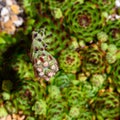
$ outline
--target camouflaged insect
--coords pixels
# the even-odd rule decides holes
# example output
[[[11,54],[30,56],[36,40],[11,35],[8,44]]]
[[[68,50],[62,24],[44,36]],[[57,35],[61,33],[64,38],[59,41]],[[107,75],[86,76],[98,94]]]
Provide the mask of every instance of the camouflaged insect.
[[[55,75],[58,70],[58,64],[56,60],[50,53],[46,51],[47,44],[45,42],[46,34],[46,30],[47,29],[43,28],[37,31],[33,31],[32,35],[33,43],[32,41],[31,52],[31,57],[33,64],[34,69],[36,74],[37,74],[37,76],[46,80],[47,81],[49,81],[50,78]]]

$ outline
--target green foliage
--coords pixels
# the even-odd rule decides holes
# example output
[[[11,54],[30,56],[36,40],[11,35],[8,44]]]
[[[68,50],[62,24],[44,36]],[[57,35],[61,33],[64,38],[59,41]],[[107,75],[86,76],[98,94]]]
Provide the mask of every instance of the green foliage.
[[[99,31],[100,30],[96,28],[99,28],[101,22],[100,15],[99,13],[98,15],[98,10],[95,6],[91,4],[86,2],[86,4],[81,4],[80,6],[79,2],[75,4],[68,8],[65,12],[65,26],[70,32],[72,35],[74,32],[75,37],[80,41],[80,40],[84,40],[85,42],[89,42],[93,40],[93,38]]]
[[[94,112],[95,110],[97,119],[99,119],[99,117],[102,119],[107,119],[107,118],[111,119],[111,120],[115,118],[115,116],[119,116],[119,106],[118,108],[119,104],[119,95],[113,92],[106,92],[102,93],[102,95],[96,97],[93,104],[94,106],[95,104],[94,108],[95,106]]]
[[[46,28],[46,36],[44,40],[47,45],[47,46],[46,50],[50,53],[55,56],[58,55],[58,54],[63,48],[64,50],[69,41],[69,38],[67,33],[64,28],[59,22],[55,22],[50,19],[50,18],[42,16],[44,17],[40,18],[41,23],[40,21],[36,26],[36,30],[37,29],[44,27]]]
[[[103,26],[103,30],[107,33],[109,42],[110,43],[114,44],[118,47],[120,47],[120,41],[119,43],[120,35],[120,20],[116,20],[114,21],[108,21],[104,27]]]
[[[18,57],[16,61],[15,62],[17,63],[13,64],[12,68],[13,66],[13,70],[14,68],[16,70],[18,75],[19,75],[20,79],[33,79],[34,77],[34,73],[32,63],[29,61],[28,56],[27,56],[23,54],[23,55],[16,56]]]
[[[97,1],[93,0],[23,0],[19,1],[20,5],[24,10],[24,14],[20,15],[24,17],[24,24],[12,36],[3,32],[0,35],[0,101],[0,119],[8,115],[18,115],[21,111],[25,116],[25,120],[112,120],[119,119],[119,112],[120,76],[120,19],[112,20],[108,19],[109,15],[118,14],[118,8],[115,8],[114,4],[114,0],[101,0]],[[44,27],[45,28],[44,35],[40,32]],[[56,72],[51,74],[51,70],[56,68]],[[40,68],[42,68],[44,74],[42,73]]]
[[[5,108],[4,107],[0,107],[0,118],[8,115],[8,114]]]
[[[46,116],[47,106],[44,100],[40,99],[40,100],[35,102],[35,103],[32,107],[32,109],[35,113],[35,115],[41,115]]]
[[[8,92],[10,92],[11,91],[13,87],[13,83],[9,80],[4,80],[2,83],[2,90]]]
[[[88,71],[88,74],[99,73],[100,73],[105,70],[105,66],[106,66],[104,59],[104,53],[100,51],[101,50],[97,47],[99,46],[97,46],[93,44],[93,45],[88,47],[88,49],[87,47],[83,53],[84,55],[83,65],[82,70],[87,73]]]
[[[73,51],[71,51],[68,49],[69,50],[65,49],[67,50],[62,51],[60,56],[59,57],[59,62],[60,68],[64,70],[66,72],[72,73],[76,73],[78,71],[81,64],[80,56],[77,52]]]
[[[70,73],[66,73],[62,71],[60,71],[49,81],[51,81],[51,85],[52,84],[59,87],[60,88],[64,88],[69,86],[73,83],[71,82],[76,79],[75,75]]]

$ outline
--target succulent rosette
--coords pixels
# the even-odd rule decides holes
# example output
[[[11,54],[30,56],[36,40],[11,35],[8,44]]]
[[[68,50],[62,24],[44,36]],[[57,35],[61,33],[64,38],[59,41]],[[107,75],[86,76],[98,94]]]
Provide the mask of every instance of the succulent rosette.
[[[90,46],[87,48],[86,49],[83,53],[84,54],[83,58],[82,71],[85,71],[83,72],[89,75],[95,73],[104,73],[106,67],[106,63],[104,57],[105,59],[105,54],[101,51],[100,50],[97,45],[93,44],[94,45]]]
[[[15,107],[17,110],[21,110],[24,111],[25,114],[30,114],[30,110],[34,102],[42,98],[45,94],[44,92],[46,92],[41,90],[43,89],[38,82],[35,82],[31,80],[27,80],[25,81],[21,81],[23,82],[19,84],[19,88],[12,94],[11,99],[14,99],[12,103]]]
[[[115,119],[119,117],[119,106],[118,108],[119,104],[119,95],[117,93],[113,92],[106,92],[108,91],[101,93],[101,95],[97,96],[92,104],[92,105],[91,109],[93,107],[95,108],[94,111],[96,115],[96,119]]]
[[[67,102],[62,99],[58,99],[54,100],[54,102],[50,100],[47,101],[48,108],[47,113],[47,120],[51,119],[52,120],[60,120],[64,117],[63,116],[67,109]]]
[[[102,42],[106,42],[108,39],[108,35],[104,32],[102,31],[98,33],[97,36],[98,41]]]
[[[69,112],[69,115],[73,118],[78,118],[80,113],[80,111],[79,107],[75,106],[71,107],[71,108]]]
[[[13,89],[13,85],[12,81],[8,80],[3,80],[2,85],[2,90],[8,92],[9,92]]]
[[[114,44],[118,47],[120,47],[120,40],[119,42],[120,38],[120,20],[110,21],[111,20],[107,21],[106,25],[103,27],[103,29],[106,33],[108,35],[108,39],[109,43]]]
[[[106,55],[106,59],[109,64],[112,64],[116,62],[120,57],[118,56],[120,56],[119,53],[120,55],[118,48],[120,48],[115,46],[117,45],[113,44],[109,44]]]
[[[39,4],[40,4],[40,2],[31,0],[32,1],[26,0],[22,0],[22,7],[23,7],[25,12],[27,16],[26,16],[29,20],[33,20],[31,18],[39,17],[37,16],[38,14],[38,10],[36,9],[36,5]]]
[[[80,88],[76,86],[73,85],[68,88],[63,90],[63,92],[65,95],[67,102],[68,100],[68,105],[70,106],[74,105],[78,105],[82,104],[84,101],[81,101],[81,100],[81,96],[82,98]],[[80,104],[80,100],[81,102]]]
[[[4,106],[6,110],[9,114],[13,114],[18,112],[18,110],[15,104],[15,103],[17,101],[13,100],[12,99],[13,98],[11,94],[11,98],[10,100],[5,101]]]
[[[83,119],[81,120],[87,119],[91,119],[92,117],[92,112],[88,109],[89,105],[89,102],[88,102],[91,98],[95,96],[96,91],[97,93],[97,88],[96,90],[87,82],[83,83],[78,84],[80,85],[72,85],[69,87],[65,89],[65,87],[62,92],[63,96],[68,103],[68,108],[69,116],[73,119]]]
[[[45,100],[39,99],[41,100],[37,100],[32,107],[32,112],[33,110],[36,117],[38,115],[44,118],[45,116],[46,118],[47,106]]]
[[[115,6],[115,0],[101,0],[97,1],[93,0],[91,1],[102,11],[108,12],[109,14],[110,10],[112,10]]]
[[[59,88],[60,87],[54,86],[56,85],[52,85],[48,87],[48,91],[49,95],[48,95],[50,99],[54,100],[55,99],[60,99],[61,97],[61,92]]]
[[[16,71],[20,78],[21,79],[33,79],[34,78],[34,74],[33,67],[31,61],[30,61],[28,56],[24,54],[20,54],[22,55],[19,55],[16,61],[14,61],[16,62],[12,64],[12,68]]]
[[[75,78],[75,75],[70,73],[66,73],[62,71],[59,71],[53,78],[52,80],[51,78],[51,84],[58,86],[60,88],[64,88],[70,86],[72,84],[72,80],[76,79]]]
[[[71,50],[70,52],[68,48],[68,50],[66,49],[67,50],[63,50],[60,55],[58,59],[60,68],[64,70],[65,72],[72,73],[76,73],[78,70],[79,72],[79,70],[81,63],[80,56],[78,52],[74,51]]]
[[[75,35],[76,38],[80,41],[80,40],[84,40],[85,42],[89,42],[93,40],[93,38],[99,31],[98,27],[99,29],[101,22],[100,14],[98,14],[99,12],[97,8],[98,7],[96,7],[88,2],[89,3],[85,2],[85,4],[80,4],[79,2],[77,3],[76,4],[71,6],[70,8],[69,6],[65,13],[65,26],[69,31],[70,33]],[[70,4],[69,2],[68,4]]]
[[[112,64],[116,62],[117,58],[115,54],[108,52],[106,55],[106,59],[109,64]]]
[[[73,106],[70,108],[69,115],[72,119],[82,120],[86,120],[84,119],[88,120],[92,119],[92,115],[93,115],[91,111],[87,111],[89,110],[83,107],[85,106]]]
[[[96,74],[92,75],[92,76],[90,80],[90,82],[91,82],[93,86],[97,87],[101,87],[103,84],[106,78],[106,75],[104,74]]]

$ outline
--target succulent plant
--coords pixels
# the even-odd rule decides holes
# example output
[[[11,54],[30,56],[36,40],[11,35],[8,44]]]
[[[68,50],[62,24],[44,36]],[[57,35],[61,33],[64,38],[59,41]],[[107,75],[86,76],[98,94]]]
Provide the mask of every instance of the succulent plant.
[[[107,52],[106,57],[107,62],[110,64],[111,64],[115,63],[117,59],[116,55],[110,52]]]
[[[71,108],[69,112],[69,115],[73,118],[78,118],[80,113],[80,109],[78,107],[74,106],[72,107]]]
[[[82,71],[85,73],[91,75],[89,74],[98,73],[102,73],[105,69],[105,65],[106,65],[104,61],[104,58],[105,56],[103,52],[101,52],[97,45],[94,44],[85,49],[85,51],[83,53],[83,58]]]
[[[100,45],[102,51],[106,51],[108,48],[109,47],[107,43],[101,43],[101,47]]]
[[[109,11],[113,11],[112,10],[115,6],[115,0],[101,0],[97,1],[93,0],[91,2],[95,4],[96,4],[96,5],[101,11],[105,11],[109,13],[111,12]]]
[[[21,79],[30,79],[34,78],[34,72],[32,64],[29,59],[28,56],[24,55],[26,54],[20,54],[22,55],[18,56],[17,60],[15,62],[12,66],[12,68],[16,71],[20,78]]]
[[[96,74],[92,75],[92,76],[90,80],[90,82],[91,82],[93,86],[97,87],[101,87],[103,84],[106,78],[106,75],[105,74],[101,75],[103,74]]]
[[[90,99],[90,98],[94,98],[95,96],[98,92],[99,88],[90,84],[87,80],[86,82],[81,85],[81,91],[84,92],[84,96],[86,97],[86,101]]]
[[[78,87],[78,85],[76,86],[72,86],[68,88],[67,89],[65,93],[63,91],[63,94],[65,94],[67,102],[68,100],[68,105],[70,109],[69,112],[69,116],[71,116],[71,118],[81,119],[84,120],[84,119],[88,120],[92,118],[92,112],[88,109],[89,105],[88,103],[89,103],[88,101],[92,98],[93,98],[96,92],[96,90],[94,90],[94,87],[93,89],[91,85],[86,82],[84,83],[80,83]]]
[[[12,90],[13,86],[13,85],[12,81],[8,80],[3,80],[2,85],[2,90],[8,92],[10,92]]]
[[[87,109],[83,106],[75,106],[71,107],[71,108],[69,112],[69,116],[70,115],[72,119],[82,120],[86,120],[84,119],[88,120],[92,119],[93,114],[92,113],[91,111]]]
[[[67,50],[63,50],[60,55],[58,59],[60,68],[64,70],[65,72],[72,73],[76,73],[79,69],[81,64],[80,55],[75,51],[70,51],[66,49]]]
[[[5,101],[4,106],[7,112],[10,114],[17,113],[17,110],[18,110],[17,107],[15,106],[15,102],[16,102],[15,100],[12,100],[12,97],[11,96],[13,96],[11,95],[10,97],[11,97],[11,99],[6,101]],[[12,101],[11,100],[12,100]]]
[[[85,82],[88,78],[84,73],[79,73],[78,76],[78,80],[81,82]]]
[[[66,107],[67,103],[61,99],[57,100],[54,100],[54,102],[50,100],[47,101],[48,106],[47,115],[47,120],[51,119],[52,117],[52,120],[61,120],[63,116],[65,111],[66,111]]]
[[[59,8],[54,8],[53,13],[53,15],[55,19],[59,19],[63,16],[62,13],[61,9]]]
[[[39,83],[32,80],[25,80],[24,82],[23,80],[21,84],[20,82],[19,88],[12,94],[11,99],[14,99],[13,105],[14,103],[15,108],[17,108],[17,110],[21,110],[24,111],[25,114],[27,114],[29,113],[32,106],[35,101],[41,99],[44,94],[45,91],[42,91],[43,87],[42,89]],[[25,112],[26,110],[26,113]]]
[[[42,117],[42,115],[45,116],[46,116],[47,106],[45,101],[41,99],[37,101],[36,101],[32,107],[32,111],[36,112],[35,113],[35,115],[41,115]]]
[[[49,94],[49,98],[54,100],[55,99],[60,99],[61,98],[61,94],[60,90],[57,86],[51,85],[53,86],[49,86],[48,89]]]
[[[2,98],[4,101],[9,100],[10,100],[10,93],[8,92],[4,92],[6,91],[2,92]]]
[[[100,116],[101,119],[114,119],[118,117],[119,117],[119,106],[118,108],[119,104],[119,95],[113,92],[103,92],[101,95],[96,97],[92,105],[92,107],[93,105],[95,109],[94,109],[95,111],[93,112],[96,112],[96,117],[98,120]]]
[[[97,34],[97,39],[102,42],[106,42],[108,39],[108,35],[104,32],[102,31]]]
[[[65,96],[68,102],[68,104],[69,106],[72,106],[72,105],[79,105],[80,104],[80,101],[82,96],[81,96],[81,92],[79,87],[76,87],[76,86],[70,86],[69,88],[67,88],[68,89],[63,92],[65,94]],[[83,102],[83,101],[81,103]],[[64,92],[65,92],[65,93]]]
[[[80,40],[84,40],[86,42],[90,42],[92,41],[94,36],[99,32],[99,29],[97,29],[99,26],[101,22],[100,15],[98,13],[98,9],[88,2],[89,3],[85,2],[85,4],[79,4],[79,2],[74,5],[74,3],[70,8],[69,6],[65,13],[65,26],[69,31],[72,35],[74,32],[75,37],[80,41]],[[70,3],[71,2],[67,3],[70,4]]]
[[[31,18],[35,18],[38,14],[38,12],[36,8],[36,2],[38,5],[38,1],[27,0],[23,0],[22,2],[25,13],[28,15],[27,18],[29,16]]]
[[[72,80],[76,79],[75,78],[75,75],[70,73],[66,73],[62,71],[59,71],[53,78],[52,80],[51,78],[51,84],[55,85],[60,88],[64,88],[70,86],[72,82]]]
[[[108,52],[112,53],[110,54],[115,54],[117,51],[118,50],[115,44],[109,44],[108,48]]]
[[[105,29],[106,34],[107,32],[108,38],[109,43],[114,44],[118,47],[120,47],[119,39],[120,37],[120,21],[119,20],[111,21],[109,20],[103,28],[104,31]]]

